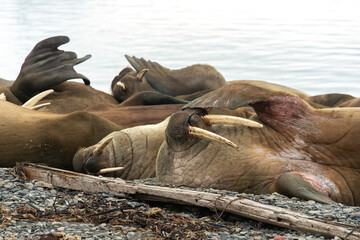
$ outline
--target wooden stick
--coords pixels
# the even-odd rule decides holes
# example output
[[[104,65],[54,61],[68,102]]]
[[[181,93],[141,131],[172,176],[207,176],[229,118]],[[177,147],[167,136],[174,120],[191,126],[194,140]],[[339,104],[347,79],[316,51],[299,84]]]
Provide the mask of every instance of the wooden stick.
[[[16,171],[20,176],[24,176],[30,180],[38,180],[49,183],[55,186],[59,187],[90,192],[102,192],[111,193],[118,196],[130,196],[136,198],[147,200],[166,202],[204,207],[214,210],[215,205],[218,210],[229,212],[244,217],[270,224],[286,228],[313,233],[318,233],[327,236],[344,238],[349,239],[360,239],[360,233],[358,229],[355,225],[319,219],[300,213],[270,205],[262,204],[253,200],[238,197],[222,196],[219,194],[200,192],[192,190],[157,186],[127,182],[121,179],[116,179],[92,176],[84,174],[28,163],[17,164]]]

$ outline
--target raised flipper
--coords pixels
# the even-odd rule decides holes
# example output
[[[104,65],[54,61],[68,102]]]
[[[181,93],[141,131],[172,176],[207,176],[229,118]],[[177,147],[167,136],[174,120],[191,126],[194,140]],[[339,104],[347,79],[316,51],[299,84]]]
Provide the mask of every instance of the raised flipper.
[[[164,67],[156,62],[148,61],[142,58],[141,59],[125,55],[125,56],[129,62],[138,72],[145,68],[149,69],[149,71],[145,76],[151,87],[160,92],[171,96],[186,95],[209,89],[214,90],[227,84],[224,78],[214,67],[204,64],[197,64],[180,69],[174,70]]]
[[[335,202],[329,197],[317,189],[308,182],[301,177],[292,173],[288,172],[279,176],[274,183],[275,191],[281,194],[291,197],[295,197],[306,200],[313,200],[319,202],[329,204]]]
[[[127,55],[125,55],[126,58],[129,62],[135,69],[138,73],[139,72],[143,69],[147,68],[150,70],[145,76],[147,80],[151,87],[160,92],[171,96],[175,96],[175,93],[172,88],[174,88],[168,84],[174,81],[171,76],[170,73],[171,70],[162,66],[156,62],[148,61],[142,58],[140,59],[135,57],[131,57]]]
[[[69,38],[66,36],[56,36],[40,41],[33,49],[26,58],[21,68],[19,75],[11,87],[11,89],[14,94],[20,101],[25,102],[37,93],[44,91],[69,79],[81,78],[87,86],[91,83],[88,78],[81,74],[76,72],[73,67],[78,64],[90,58],[92,56],[88,55],[78,59],[76,53],[68,51],[59,50],[58,47],[63,44],[69,42]]]

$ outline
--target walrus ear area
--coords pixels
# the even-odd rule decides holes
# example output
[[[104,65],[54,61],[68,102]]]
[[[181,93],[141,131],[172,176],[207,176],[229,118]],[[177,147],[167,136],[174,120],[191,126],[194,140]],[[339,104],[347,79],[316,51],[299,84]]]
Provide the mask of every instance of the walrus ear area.
[[[308,114],[311,108],[308,104],[298,97],[289,93],[279,91],[275,91],[250,84],[239,83],[239,84],[234,83],[213,91],[191,102],[183,107],[183,109],[190,108],[212,108],[210,107],[236,109],[242,107],[249,106],[253,107],[259,118],[262,122],[270,124],[275,120],[276,122],[283,121],[287,122],[295,118],[303,118]]]
[[[125,55],[126,58],[129,62],[136,70],[138,72],[146,68],[150,70],[145,75],[147,81],[152,88],[162,93],[167,95],[174,96],[176,95],[173,90],[171,84],[172,80],[170,80],[175,78],[170,74],[170,70],[155,62],[145,60],[144,58],[136,58],[135,56],[131,57],[127,55]],[[160,80],[164,79],[164,81]]]

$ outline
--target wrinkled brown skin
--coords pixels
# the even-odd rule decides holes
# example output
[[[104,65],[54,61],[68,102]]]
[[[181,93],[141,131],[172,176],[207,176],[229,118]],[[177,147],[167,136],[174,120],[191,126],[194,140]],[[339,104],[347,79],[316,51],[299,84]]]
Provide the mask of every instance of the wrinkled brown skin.
[[[0,128],[1,136],[0,151],[1,155],[0,160],[0,167],[14,167],[15,163],[25,161],[39,163],[44,163],[50,166],[66,169],[72,169],[72,159],[75,153],[79,148],[89,146],[96,143],[105,136],[110,133],[121,129],[118,125],[91,113],[79,111],[68,114],[58,114],[46,113],[25,109],[17,105],[4,101],[0,101]]]
[[[186,100],[192,100],[222,86],[226,85],[226,82],[223,76],[212,66],[204,64],[196,64],[181,69],[173,70],[166,68],[155,62],[147,61],[142,58],[131,57],[126,55],[127,59],[137,72],[134,71],[130,68],[126,68],[120,72],[118,76],[113,79],[112,86],[113,95],[120,103],[136,93],[142,91],[157,91],[164,94]],[[136,78],[136,74],[147,67],[150,71],[145,74],[145,80],[141,81]],[[124,91],[115,84],[119,81],[123,82],[127,89]]]
[[[102,168],[117,167],[122,167],[125,169],[115,172],[104,174],[106,176],[114,176],[129,180],[145,178],[155,177],[155,164],[157,152],[165,137],[164,133],[169,119],[168,118],[160,123],[152,125],[151,124],[129,128],[114,132],[108,135],[97,144],[86,148],[79,149],[75,155],[73,160],[73,164],[75,171],[96,175]],[[101,153],[94,153],[94,149],[109,137],[113,137],[111,141]]]
[[[251,85],[235,84],[230,87],[226,86],[191,102],[180,112],[173,115],[170,120],[166,132],[166,140],[159,151],[157,161],[157,178],[162,182],[170,184],[223,189],[257,194],[277,192],[290,196],[303,197],[304,189],[312,192],[303,198],[324,202],[331,202],[330,198],[334,201],[350,205],[360,205],[360,108],[337,108],[315,109],[299,98],[291,94],[280,91],[274,91]],[[232,109],[248,105],[252,106],[264,127],[260,128],[215,125],[211,127],[205,125],[198,115],[205,114],[198,109],[212,107],[223,107]],[[240,150],[193,137],[188,134],[188,124],[210,129],[218,134],[231,140],[239,146]]]
[[[165,138],[165,130],[168,119],[166,119],[162,122],[155,125],[146,125],[129,128],[114,132],[105,137],[98,143],[87,148],[79,149],[75,156],[73,161],[74,169],[77,171],[96,175],[102,168],[117,167],[122,167],[125,169],[115,172],[104,174],[104,176],[121,177],[119,178],[130,180],[144,178],[155,177],[155,163],[158,150]],[[211,114],[232,115],[230,116],[246,117],[250,116],[244,108],[233,110],[216,108],[208,109]],[[93,154],[94,149],[111,136],[114,138],[111,141],[100,154]],[[172,105],[168,105],[169,108],[174,106]],[[153,106],[153,108],[159,107],[161,106]]]

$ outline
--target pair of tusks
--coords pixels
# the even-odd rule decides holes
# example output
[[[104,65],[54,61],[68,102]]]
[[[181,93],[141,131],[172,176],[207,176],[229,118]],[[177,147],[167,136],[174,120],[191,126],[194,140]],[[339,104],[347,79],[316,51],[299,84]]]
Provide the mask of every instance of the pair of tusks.
[[[50,105],[50,103],[45,103],[37,105],[36,105],[40,100],[44,98],[48,95],[54,92],[53,88],[48,90],[44,91],[36,95],[23,104],[22,107],[30,109],[36,109],[45,106]]]
[[[201,118],[209,125],[217,124],[240,125],[258,128],[262,128],[264,126],[263,125],[257,122],[247,119],[239,117],[224,115],[206,115]],[[231,141],[219,135],[209,131],[205,130],[204,129],[192,126],[189,126],[189,134],[190,134],[199,138],[201,138],[226,144],[236,149],[239,149],[238,145]]]
[[[146,68],[142,70],[136,75],[136,78],[141,81],[143,81],[143,79],[145,75],[145,74],[150,70]],[[126,88],[125,84],[119,81],[116,83],[124,92],[126,89]]]
[[[97,155],[102,153],[102,152],[108,144],[112,141],[113,137],[114,136],[110,136],[100,143],[93,151],[93,155]],[[110,168],[104,168],[99,170],[99,172],[97,172],[97,175],[113,172],[118,171],[123,169],[123,167],[114,167]]]
[[[206,123],[210,125],[217,124],[240,125],[258,128],[262,128],[263,125],[255,121],[239,117],[230,116],[226,115],[206,115],[201,117]],[[238,145],[227,139],[219,135],[203,129],[193,126],[189,126],[189,134],[201,138],[226,144],[236,149],[239,149]],[[114,136],[110,136],[103,141],[93,150],[93,154],[101,154],[105,148],[112,140]],[[102,174],[122,170],[124,167],[115,167],[113,168],[106,168],[99,170],[98,174]]]
[[[23,104],[22,107],[30,109],[35,109],[40,108],[44,106],[50,105],[50,103],[45,103],[37,105],[34,104],[36,104],[42,99],[54,91],[55,90],[51,89],[42,92],[36,95]],[[6,95],[3,93],[1,93],[0,96],[0,100],[2,100],[6,101]]]

